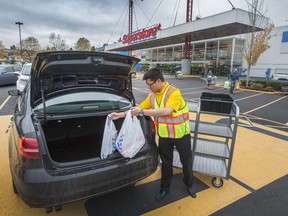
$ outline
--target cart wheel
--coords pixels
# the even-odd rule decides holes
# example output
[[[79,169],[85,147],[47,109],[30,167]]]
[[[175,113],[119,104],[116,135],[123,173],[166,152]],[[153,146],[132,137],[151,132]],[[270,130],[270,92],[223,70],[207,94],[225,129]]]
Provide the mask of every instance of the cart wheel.
[[[222,179],[218,177],[213,177],[212,179],[212,183],[214,187],[218,188],[222,187],[224,183]]]

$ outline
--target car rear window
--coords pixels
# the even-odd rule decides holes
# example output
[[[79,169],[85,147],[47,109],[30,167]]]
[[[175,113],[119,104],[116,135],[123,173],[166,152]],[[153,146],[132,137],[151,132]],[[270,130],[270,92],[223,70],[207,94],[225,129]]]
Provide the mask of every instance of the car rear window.
[[[18,65],[14,65],[13,68],[14,66],[14,71],[21,71],[22,67]]]
[[[32,65],[30,64],[28,65],[24,65],[22,70],[22,74],[28,76],[30,76],[31,72],[31,69]]]
[[[46,108],[46,114],[54,114],[75,113],[79,113],[88,112],[116,110],[122,109],[126,109],[132,106],[130,101],[123,97],[116,95],[108,93],[94,92],[82,92],[78,93],[71,93],[59,96],[49,99],[45,102]],[[35,109],[36,112],[44,113],[43,104],[39,104]]]

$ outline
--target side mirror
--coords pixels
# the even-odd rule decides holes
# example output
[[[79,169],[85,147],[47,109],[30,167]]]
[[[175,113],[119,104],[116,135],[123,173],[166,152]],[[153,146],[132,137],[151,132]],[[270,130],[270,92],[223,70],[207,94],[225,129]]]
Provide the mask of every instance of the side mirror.
[[[16,75],[19,76],[20,74],[20,72],[18,71],[14,71],[16,72],[12,72]]]
[[[14,90],[9,90],[8,93],[10,96],[18,96],[22,95],[22,92],[16,89],[12,89]]]

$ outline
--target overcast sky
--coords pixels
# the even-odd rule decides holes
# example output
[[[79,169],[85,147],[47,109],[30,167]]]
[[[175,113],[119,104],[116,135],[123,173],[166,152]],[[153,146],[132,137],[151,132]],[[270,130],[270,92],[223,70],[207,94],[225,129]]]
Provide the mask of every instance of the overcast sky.
[[[57,35],[59,34],[69,47],[74,47],[74,43],[81,37],[85,37],[89,40],[92,46],[98,47],[105,43],[112,43],[128,32],[128,0],[0,0],[0,39],[8,49],[13,45],[19,46],[19,29],[15,22],[19,21],[25,24],[21,26],[21,31],[22,39],[32,36],[38,39],[41,46],[45,48],[49,45],[49,35],[53,32]],[[134,0],[134,14],[133,31],[155,24],[161,23],[163,29],[185,22],[186,12],[186,0]],[[193,0],[193,21],[197,15],[205,17],[226,11],[231,10],[231,6],[228,0]],[[264,0],[264,10],[267,8],[266,16],[272,20],[276,26],[288,25],[288,17],[287,13],[288,5],[288,0]],[[246,0],[229,0],[237,8],[248,10],[248,8]]]

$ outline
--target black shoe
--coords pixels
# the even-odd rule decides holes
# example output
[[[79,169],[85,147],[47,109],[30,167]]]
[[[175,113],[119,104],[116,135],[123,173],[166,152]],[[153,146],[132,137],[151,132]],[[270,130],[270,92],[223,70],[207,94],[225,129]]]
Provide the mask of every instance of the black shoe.
[[[193,198],[196,198],[196,194],[193,190],[191,185],[190,187],[188,186],[187,186],[187,190],[189,195]]]
[[[161,191],[156,195],[155,201],[156,199],[156,202],[160,202],[161,201],[165,198],[168,193],[168,191],[163,190],[159,190]]]

